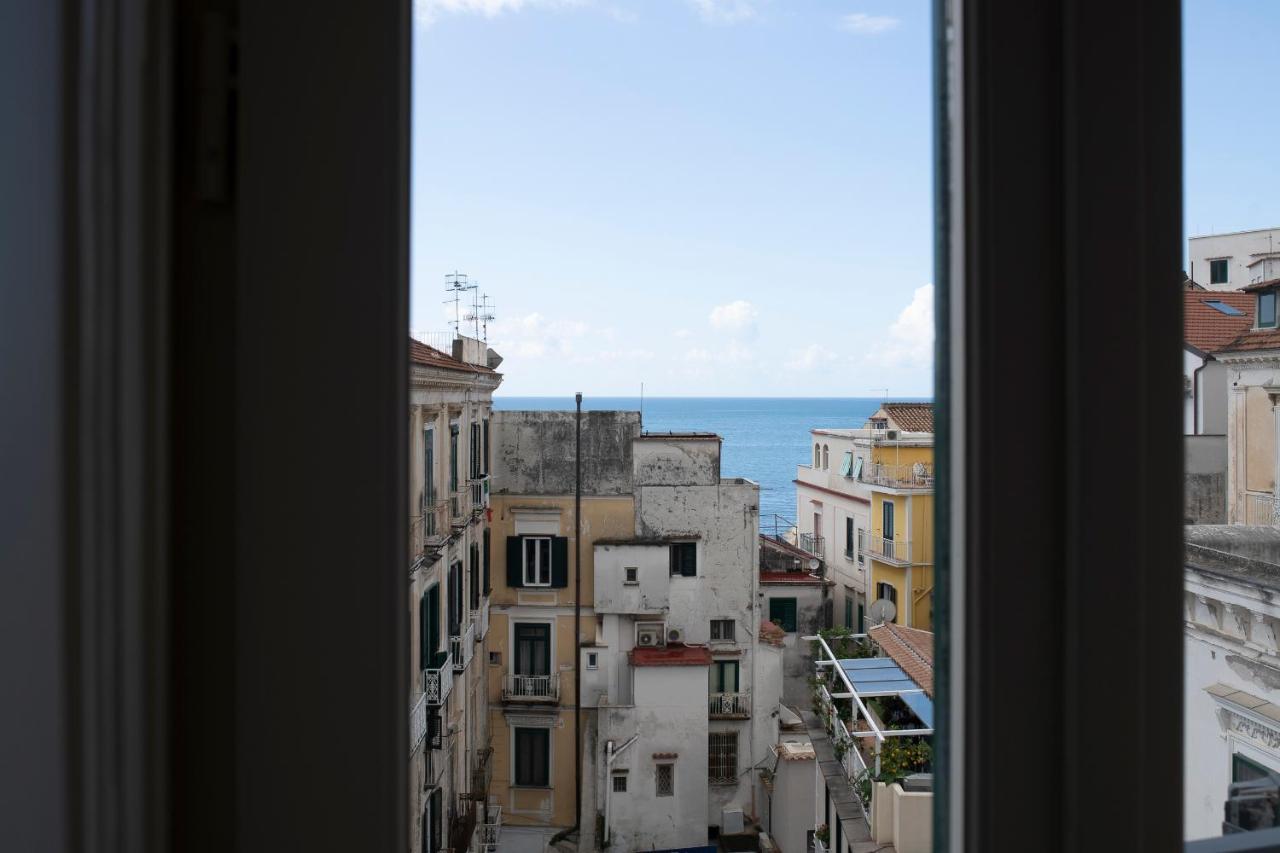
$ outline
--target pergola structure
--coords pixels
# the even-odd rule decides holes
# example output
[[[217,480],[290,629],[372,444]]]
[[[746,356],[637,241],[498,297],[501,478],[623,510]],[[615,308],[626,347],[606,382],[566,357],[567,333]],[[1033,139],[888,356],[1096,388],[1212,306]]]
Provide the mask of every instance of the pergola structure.
[[[824,684],[819,687],[819,700],[823,709],[827,729],[836,744],[844,750],[841,762],[851,783],[868,770],[853,738],[875,738],[875,775],[880,773],[880,749],[886,738],[929,736],[933,734],[933,703],[923,688],[890,657],[862,658],[838,658],[822,636],[803,637],[819,644],[819,654],[814,666],[819,674],[834,670],[837,681],[834,693]],[[926,727],[905,729],[884,729],[869,711],[863,699],[889,696],[899,697]],[[845,725],[836,705],[837,701],[848,701],[851,707],[850,722],[853,729]],[[853,634],[846,639],[876,642],[867,634]],[[868,728],[860,731],[856,724],[860,718],[866,721]]]

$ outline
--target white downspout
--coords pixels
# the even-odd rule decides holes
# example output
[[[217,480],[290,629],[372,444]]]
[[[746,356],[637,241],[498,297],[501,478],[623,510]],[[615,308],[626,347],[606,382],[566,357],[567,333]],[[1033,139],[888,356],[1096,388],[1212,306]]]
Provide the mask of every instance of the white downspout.
[[[612,780],[611,767],[619,755],[638,740],[638,733],[630,738],[615,750],[613,740],[608,741],[606,745],[606,771],[604,783],[605,797],[604,822],[601,843],[602,848],[610,843],[611,823],[611,802]]]

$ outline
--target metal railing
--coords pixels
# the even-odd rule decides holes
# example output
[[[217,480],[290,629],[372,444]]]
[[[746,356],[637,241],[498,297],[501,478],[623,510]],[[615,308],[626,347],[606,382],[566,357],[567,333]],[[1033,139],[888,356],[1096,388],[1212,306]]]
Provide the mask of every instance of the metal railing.
[[[477,643],[482,640],[487,636],[489,628],[490,604],[489,600],[485,599],[482,603],[479,609],[470,610],[471,623],[475,626],[475,632],[474,639]]]
[[[1244,524],[1251,525],[1280,525],[1280,505],[1273,494],[1246,493]]]
[[[888,539],[862,531],[858,537],[859,550],[876,559],[886,562],[901,565],[911,565],[914,561],[912,544],[911,540],[895,539]]]
[[[934,484],[934,471],[931,463],[918,462],[911,464],[897,464],[869,463],[865,464],[858,479],[864,483],[894,488],[932,488]]]
[[[427,725],[426,702],[426,694],[421,694],[411,706],[409,716],[410,738],[410,756],[416,751],[426,736]]]
[[[423,693],[428,704],[438,706],[443,705],[447,699],[452,689],[454,668],[451,655],[446,652],[437,665],[422,669],[422,679]]]
[[[737,717],[750,715],[750,692],[721,692],[709,694],[709,717]]]
[[[514,701],[559,701],[559,673],[533,675],[508,674],[504,677],[503,692],[503,699]]]
[[[813,847],[814,853],[827,853],[827,847],[822,841],[815,836],[813,840]]]
[[[825,537],[812,533],[800,533],[797,540],[797,544],[799,548],[809,553],[820,557],[824,555],[825,541]]]
[[[453,668],[459,672],[463,671],[470,662],[474,652],[476,624],[473,620],[464,631],[450,636],[450,655],[453,660]]]
[[[480,833],[481,853],[496,853],[500,840],[502,825],[502,809],[500,804],[485,802],[482,807],[482,813],[480,823]]]

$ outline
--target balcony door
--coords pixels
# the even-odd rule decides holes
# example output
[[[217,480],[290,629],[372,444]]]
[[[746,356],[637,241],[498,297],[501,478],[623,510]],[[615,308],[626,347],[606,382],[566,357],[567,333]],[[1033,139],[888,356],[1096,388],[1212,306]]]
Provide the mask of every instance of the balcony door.
[[[714,661],[710,669],[710,693],[739,693],[739,663],[735,661]]]
[[[895,539],[894,528],[894,503],[886,499],[882,504],[882,536],[887,541],[891,541]]]
[[[519,624],[515,625],[515,676],[545,676],[550,675],[551,626],[547,624]]]

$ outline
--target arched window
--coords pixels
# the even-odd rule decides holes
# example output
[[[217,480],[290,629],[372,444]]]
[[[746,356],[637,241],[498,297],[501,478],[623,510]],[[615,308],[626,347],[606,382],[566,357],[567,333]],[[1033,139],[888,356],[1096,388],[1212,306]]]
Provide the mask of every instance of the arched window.
[[[822,445],[822,468],[826,471],[829,467],[829,449],[827,445]]]
[[[814,448],[814,459],[813,466],[816,470],[821,467],[821,453],[819,444],[815,443]]]

